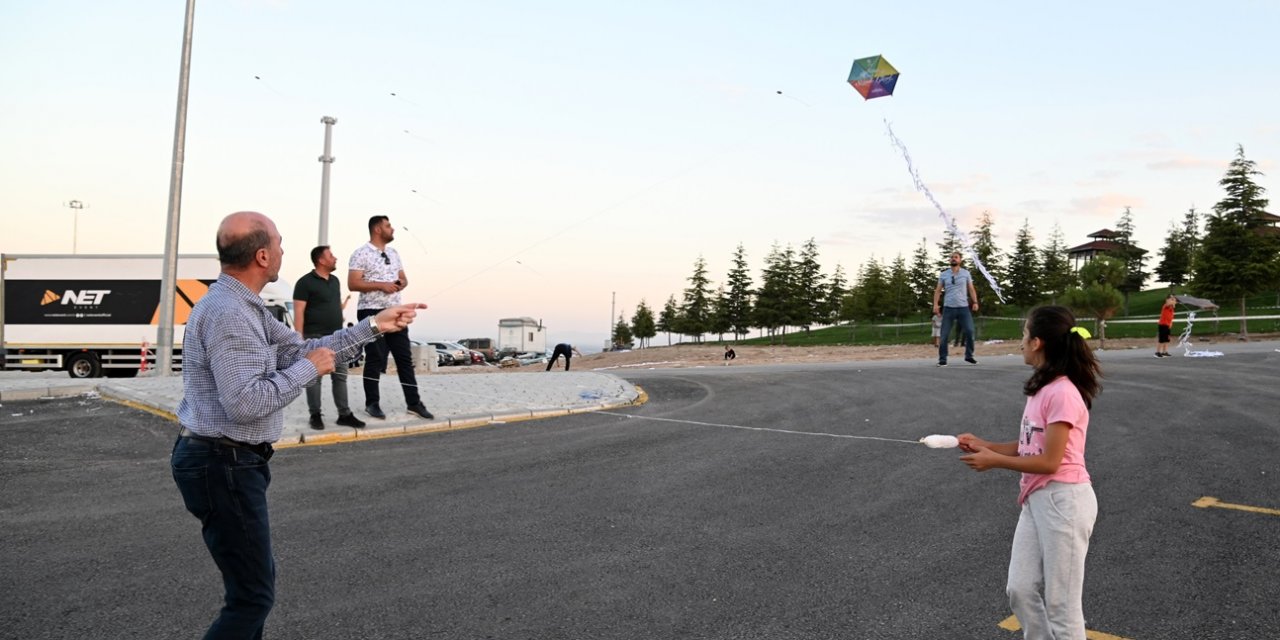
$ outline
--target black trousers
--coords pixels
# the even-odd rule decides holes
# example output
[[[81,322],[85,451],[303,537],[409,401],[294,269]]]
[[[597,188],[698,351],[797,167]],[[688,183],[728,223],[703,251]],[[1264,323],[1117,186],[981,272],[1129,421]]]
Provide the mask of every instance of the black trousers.
[[[565,369],[567,372],[570,368],[570,364],[572,351],[570,348],[563,348],[563,345],[557,345],[554,349],[552,357],[549,361],[547,366],[546,371],[550,371],[552,367],[561,355],[563,355],[565,359]]]
[[[366,346],[366,359],[362,377],[366,404],[372,404],[380,401],[379,379],[386,367],[388,352],[394,358],[407,405],[412,406],[421,402],[417,386],[411,347],[407,328],[398,332],[384,333]],[[363,320],[367,317],[376,315],[382,309],[362,309],[357,311],[358,320]]]

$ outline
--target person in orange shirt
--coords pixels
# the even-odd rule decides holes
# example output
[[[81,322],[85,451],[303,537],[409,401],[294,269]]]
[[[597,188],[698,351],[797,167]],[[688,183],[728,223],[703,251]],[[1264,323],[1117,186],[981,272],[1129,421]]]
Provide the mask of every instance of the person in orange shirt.
[[[1174,316],[1174,312],[1177,301],[1175,296],[1171,294],[1166,299],[1162,307],[1158,323],[1158,336],[1157,349],[1155,355],[1158,358],[1171,356],[1167,351],[1170,340]]]

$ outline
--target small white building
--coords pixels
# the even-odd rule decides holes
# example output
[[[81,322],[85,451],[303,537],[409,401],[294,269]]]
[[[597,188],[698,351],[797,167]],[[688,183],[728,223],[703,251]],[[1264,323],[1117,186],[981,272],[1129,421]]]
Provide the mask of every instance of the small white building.
[[[530,352],[543,353],[547,352],[545,327],[538,321],[529,317],[499,319],[498,352],[509,353],[523,353]]]

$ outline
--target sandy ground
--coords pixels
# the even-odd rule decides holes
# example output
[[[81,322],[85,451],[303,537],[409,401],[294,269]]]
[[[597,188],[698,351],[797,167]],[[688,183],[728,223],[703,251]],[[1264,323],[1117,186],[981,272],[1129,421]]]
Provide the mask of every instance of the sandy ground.
[[[837,362],[904,359],[936,359],[937,349],[931,345],[909,344],[870,346],[734,346],[737,357],[729,366]],[[573,358],[573,370],[611,370],[633,368],[685,368],[723,365],[724,347],[716,344],[655,346],[635,350],[594,354]],[[1019,343],[1015,341],[991,342],[975,345],[975,358],[980,361],[984,357],[1019,354]],[[545,370],[545,365],[530,365],[517,368],[499,368],[490,366],[448,367],[442,369],[443,373],[524,372]],[[1106,350],[1139,349],[1155,349],[1155,339],[1111,339],[1106,342]],[[953,347],[950,351],[952,360],[961,361],[964,347]],[[1208,339],[1196,339],[1196,348],[1203,348],[1216,342]],[[1275,340],[1280,335],[1252,335],[1253,340]],[[1100,341],[1089,340],[1096,350]],[[563,359],[556,368],[563,369]]]

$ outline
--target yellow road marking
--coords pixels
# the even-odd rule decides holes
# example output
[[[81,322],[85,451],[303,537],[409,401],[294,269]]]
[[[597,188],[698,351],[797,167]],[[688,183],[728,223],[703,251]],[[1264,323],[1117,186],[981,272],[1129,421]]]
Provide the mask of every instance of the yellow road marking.
[[[1200,508],[1207,508],[1211,507],[1237,510],[1262,514],[1280,516],[1280,509],[1276,509],[1228,503],[1222,502],[1217,498],[1209,496],[1204,496],[1192,503],[1192,506]]]
[[[1130,640],[1123,637],[1092,630],[1086,630],[1086,637],[1090,640]],[[1015,632],[1022,629],[1016,615],[1012,615],[1007,618],[998,624],[999,627],[1008,631]]]

